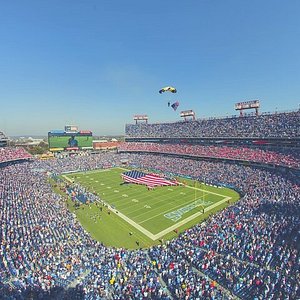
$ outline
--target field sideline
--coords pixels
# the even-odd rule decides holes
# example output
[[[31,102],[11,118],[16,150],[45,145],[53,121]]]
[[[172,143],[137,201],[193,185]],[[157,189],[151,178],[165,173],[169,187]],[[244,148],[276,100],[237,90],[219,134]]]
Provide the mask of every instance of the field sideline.
[[[178,186],[157,187],[153,190],[148,190],[146,186],[133,184],[124,184],[121,175],[126,169],[120,168],[109,169],[87,172],[67,174],[63,175],[66,180],[73,181],[85,187],[90,191],[95,192],[106,205],[99,207],[100,204],[82,205],[81,209],[74,211],[82,225],[87,229],[94,238],[107,244],[112,246],[133,248],[142,247],[146,247],[158,243],[159,240],[171,238],[178,232],[190,227],[206,218],[209,214],[221,209],[239,199],[239,194],[232,190],[225,188],[219,188],[210,186],[194,181],[183,178],[177,178],[182,183]]]

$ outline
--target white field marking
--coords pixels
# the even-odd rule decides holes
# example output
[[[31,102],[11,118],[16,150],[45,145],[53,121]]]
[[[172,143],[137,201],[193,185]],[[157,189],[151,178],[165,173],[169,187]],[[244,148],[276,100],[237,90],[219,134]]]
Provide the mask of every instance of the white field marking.
[[[178,221],[186,214],[195,209],[199,209],[198,207],[202,208],[203,210],[211,205],[215,203],[216,202],[209,201],[205,201],[205,200],[200,198],[200,199],[195,200],[195,201],[188,204],[174,211],[169,212],[165,214],[164,213],[164,217],[173,221],[173,222],[177,222]]]
[[[153,240],[156,240],[177,228],[187,223],[202,214],[202,212],[198,212],[192,215],[169,227],[155,235],[126,216],[120,212],[117,213],[115,209],[112,209],[112,212],[116,214],[131,225],[133,226],[141,232]],[[231,197],[227,197],[222,200],[204,209],[204,212],[210,211],[212,209],[231,199]],[[214,194],[223,197],[225,196],[212,192],[194,187],[186,186],[186,188],[196,189],[197,190],[205,192],[209,194]],[[96,170],[92,172],[94,173],[99,172],[110,171],[110,169],[104,169],[102,170]],[[105,204],[110,206],[109,204],[102,200]],[[119,168],[119,169],[128,170],[128,169],[123,168]],[[82,172],[80,173],[84,173],[86,172]],[[103,183],[100,185],[104,185]],[[104,192],[103,195],[105,195]]]
[[[104,183],[100,183],[101,186],[106,185]]]
[[[152,240],[156,240],[162,237],[168,233],[189,222],[202,214],[202,212],[198,212],[190,216],[175,224],[156,234],[154,234],[149,231],[129,218],[119,211],[112,209],[111,211],[117,215],[131,225],[137,229]],[[212,205],[205,209],[205,213],[206,212],[217,206],[218,206],[227,201],[231,199],[231,197],[227,197],[222,200]],[[111,207],[109,204],[102,200],[102,202],[103,202],[110,207]]]
[[[61,176],[64,178],[68,181],[72,183],[73,183],[73,179],[72,181],[68,176],[64,175]]]
[[[119,193],[119,191],[118,190],[114,190],[115,193]]]
[[[124,210],[125,207],[125,210],[128,206],[133,207],[137,206],[138,205],[139,205],[138,199],[137,202],[135,201],[130,200],[134,203],[130,204],[130,203],[126,201],[131,201],[128,199],[127,198],[125,203],[124,203],[124,199],[120,199],[123,200],[123,202],[118,204],[118,209],[120,210]],[[139,211],[141,209],[140,205],[139,207]]]
[[[98,183],[100,181],[97,180],[94,182]]]
[[[202,214],[202,212],[198,212],[173,225],[169,227],[155,235],[156,239],[158,239],[170,232],[183,225],[194,219]],[[204,208],[204,213],[226,202],[232,198],[233,197],[227,197],[222,200],[206,208]]]
[[[165,198],[158,201],[156,201],[158,199],[155,199],[156,203],[152,203],[153,207],[152,211],[160,210],[163,208],[161,207],[168,206],[169,204],[169,202],[165,200],[170,200],[170,201],[174,198],[171,196],[167,199]],[[126,213],[129,215],[135,215],[136,212],[141,211],[142,207],[138,207],[138,208],[134,210],[130,210],[130,211]],[[139,218],[144,215],[149,213],[150,212],[146,211],[145,212],[138,214],[137,218]],[[148,200],[144,200],[143,198],[142,202],[146,202]],[[164,204],[159,206],[160,203],[164,203]],[[124,204],[125,210],[126,212],[126,207]],[[183,204],[179,205],[182,206],[182,205]],[[140,222],[137,223],[140,224]]]
[[[153,209],[153,211],[158,210],[156,209],[161,210],[162,207],[167,206],[170,204],[165,200],[167,199],[163,199],[154,204],[156,204],[156,205],[160,203],[164,202],[166,203]],[[175,207],[170,208],[170,209],[165,212],[166,213],[173,210],[174,208],[178,208],[183,206],[182,202],[181,204],[179,204]],[[210,193],[208,192],[205,193],[203,193],[200,197],[201,200],[203,197],[203,201],[205,197],[206,196]],[[138,215],[138,218],[143,215],[148,213],[149,212],[145,212]],[[131,214],[135,212],[139,210],[134,210],[136,211],[130,211],[130,215]],[[218,195],[223,198],[224,200],[224,195]],[[170,197],[169,197],[171,201],[174,198]],[[189,203],[195,202],[193,201],[195,200],[188,202]],[[139,224],[141,224],[140,221]]]
[[[220,198],[224,198],[224,195],[223,194],[219,194],[214,192],[209,191],[209,190],[197,188],[189,186],[186,186],[186,188],[190,188],[198,191],[201,191],[205,193],[205,195],[209,194],[213,194],[222,197]],[[179,192],[181,193],[179,194],[184,193],[183,195],[187,194],[183,192]],[[163,201],[159,201],[158,203],[164,201],[166,200],[161,200]],[[137,196],[139,193],[138,191]],[[126,170],[125,168],[124,170]]]
[[[89,174],[91,174],[101,172],[107,172],[112,170],[109,169],[97,169],[95,170],[87,171],[71,172],[67,174],[78,174],[82,175],[89,176]]]
[[[129,171],[130,169],[123,168],[121,167],[117,167],[117,169],[126,170],[124,171]]]
[[[109,186],[107,186],[107,189],[111,189],[111,187]]]
[[[209,191],[205,189],[195,188],[197,187],[186,186],[186,188],[194,189],[195,190],[205,192],[208,194],[212,194],[217,195],[223,197],[224,197],[224,195]]]
[[[124,198],[121,204],[120,202],[120,207],[118,208],[123,210],[122,211],[126,214],[128,214],[128,210],[129,211],[133,213],[136,211],[134,209],[133,211],[133,206],[137,207],[132,203],[132,205],[131,205],[127,202],[128,201],[124,202]],[[136,199],[132,197],[138,196],[140,195],[130,195],[128,200],[137,203],[141,203],[139,204],[143,205],[149,202],[147,199],[137,199],[138,200],[136,201],[132,201],[132,199]],[[140,207],[142,206],[137,206]]]
[[[111,197],[112,199],[111,198],[110,203],[112,202],[117,203],[119,202],[124,203],[124,199],[122,197],[127,197],[125,196],[120,197],[120,195],[115,194],[115,195],[114,197],[112,193]],[[126,200],[126,205],[128,206],[129,204]],[[120,210],[119,204],[118,207]],[[120,205],[122,205],[121,203]],[[127,196],[128,198],[128,195]]]
[[[168,211],[160,212],[160,213],[150,217],[151,218],[146,219],[141,222],[138,223],[141,224],[145,222],[155,218],[163,214],[165,214],[172,211],[177,208],[184,207],[185,204],[188,204],[186,203],[184,204],[182,202],[181,204],[171,208],[172,209],[166,210]],[[194,202],[196,201],[194,200],[193,200],[189,202],[188,203],[189,204],[193,203]],[[158,208],[161,210],[161,208],[165,205],[163,205]],[[203,199],[201,197],[199,198],[203,200],[204,200],[204,196]],[[205,197],[208,194],[204,194]],[[137,217],[139,217],[144,214],[142,214]],[[220,201],[222,201],[221,199]]]
[[[161,207],[169,205],[168,200],[170,201],[175,198],[174,197],[173,195],[169,194],[169,196],[166,196],[162,199],[157,201],[157,199],[156,197],[153,203],[153,207],[157,207],[153,209],[155,211],[156,209],[160,209]],[[135,210],[129,210],[131,211],[127,213],[131,215],[138,211],[142,209],[140,208],[139,208]],[[145,202],[149,200],[143,198],[141,202]],[[144,212],[146,213],[139,214],[139,217],[143,215],[144,214],[148,214],[148,212]],[[161,206],[156,206],[160,203],[166,203]],[[124,204],[125,210],[127,209],[125,208],[129,206],[125,204]],[[140,193],[136,193],[136,195],[140,195]],[[153,200],[151,199],[151,197],[149,201]],[[223,195],[222,199],[224,197]],[[121,209],[121,207],[118,208]],[[123,206],[122,207],[123,209]]]

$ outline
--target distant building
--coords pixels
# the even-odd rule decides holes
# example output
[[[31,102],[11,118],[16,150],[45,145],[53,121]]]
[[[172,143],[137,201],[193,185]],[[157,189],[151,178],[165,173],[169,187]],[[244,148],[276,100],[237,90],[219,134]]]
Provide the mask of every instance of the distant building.
[[[43,139],[39,138],[34,138],[30,137],[26,138],[22,137],[16,141],[16,145],[19,146],[37,146],[42,142],[46,142]]]
[[[9,140],[7,136],[2,132],[0,130],[0,147],[4,147],[8,146]]]

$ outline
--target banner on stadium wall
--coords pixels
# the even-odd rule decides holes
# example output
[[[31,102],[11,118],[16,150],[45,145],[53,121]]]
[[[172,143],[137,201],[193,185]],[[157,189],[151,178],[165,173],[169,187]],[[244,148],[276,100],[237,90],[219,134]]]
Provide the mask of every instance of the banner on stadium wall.
[[[52,152],[60,151],[64,151],[64,148],[50,148],[49,150]]]

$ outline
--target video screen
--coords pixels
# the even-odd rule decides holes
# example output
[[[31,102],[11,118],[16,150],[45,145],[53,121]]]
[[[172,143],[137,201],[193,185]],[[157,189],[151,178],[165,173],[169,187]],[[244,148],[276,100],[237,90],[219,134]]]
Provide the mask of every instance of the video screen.
[[[72,134],[70,133],[58,134],[48,133],[48,138],[49,148],[62,148],[66,150],[68,150],[68,148],[78,149],[87,148],[92,148],[93,144],[93,138],[91,134],[90,135],[77,133]]]

